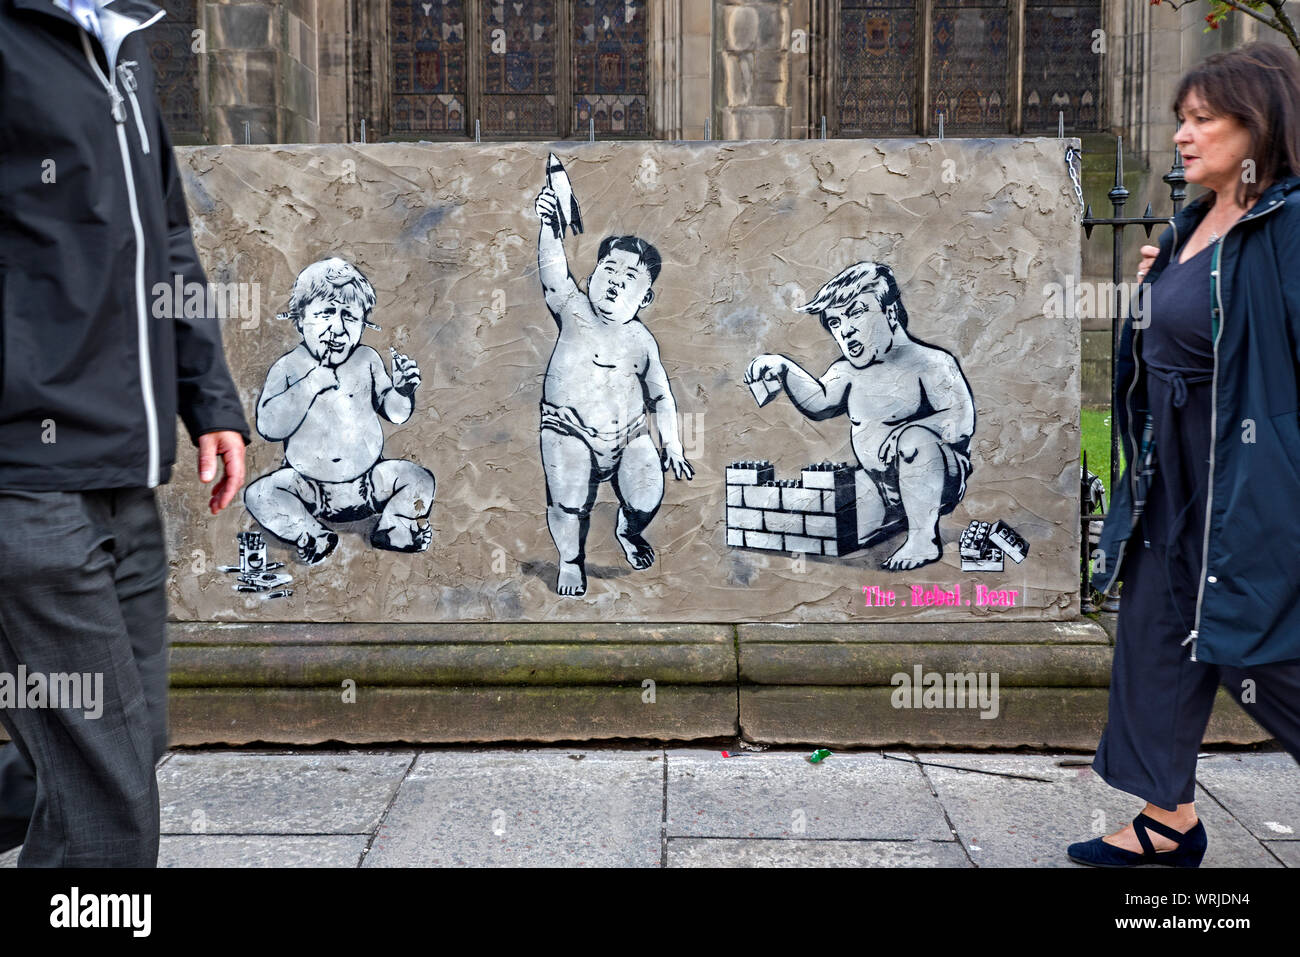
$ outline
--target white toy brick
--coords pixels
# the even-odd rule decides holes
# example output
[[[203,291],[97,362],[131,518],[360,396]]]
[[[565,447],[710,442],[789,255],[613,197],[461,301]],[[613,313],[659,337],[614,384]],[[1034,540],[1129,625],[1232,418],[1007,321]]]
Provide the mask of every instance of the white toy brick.
[[[774,486],[746,486],[743,490],[744,505],[748,508],[769,509],[775,509],[780,508],[780,494],[782,490]]]
[[[785,550],[793,552],[800,552],[808,554],[822,554],[822,543],[819,539],[795,535],[786,535],[785,540]]]
[[[746,547],[782,551],[784,551],[784,536],[780,534],[757,531],[746,531],[744,534]]]
[[[772,510],[765,510],[763,514],[764,520],[764,530],[768,531],[801,535],[805,532],[804,517],[801,513]]]
[[[727,527],[748,530],[761,530],[763,526],[763,514],[760,510],[739,508],[727,508]]]
[[[810,515],[804,517],[805,530],[808,535],[826,538],[836,538],[838,533],[836,517],[828,515]]]

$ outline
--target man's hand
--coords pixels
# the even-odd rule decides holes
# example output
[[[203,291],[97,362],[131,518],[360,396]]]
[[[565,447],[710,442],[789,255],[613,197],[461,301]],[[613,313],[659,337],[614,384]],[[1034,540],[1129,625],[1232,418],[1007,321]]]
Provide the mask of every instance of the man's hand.
[[[661,466],[665,471],[671,468],[676,479],[680,480],[684,478],[688,480],[692,480],[694,472],[693,468],[685,458],[683,449],[679,442],[665,446],[661,455]]]
[[[212,514],[216,515],[230,503],[243,484],[245,476],[244,439],[238,432],[226,430],[202,434],[198,438],[198,477],[205,485],[215,479],[217,471],[216,460],[220,455],[224,466],[224,473],[220,481],[213,487],[209,507]]]

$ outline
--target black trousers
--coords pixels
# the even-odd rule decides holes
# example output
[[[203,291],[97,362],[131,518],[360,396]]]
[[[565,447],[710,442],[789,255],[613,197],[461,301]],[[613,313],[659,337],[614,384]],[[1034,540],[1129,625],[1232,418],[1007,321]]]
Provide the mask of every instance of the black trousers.
[[[1178,569],[1187,564],[1169,556],[1158,546],[1145,547],[1139,528],[1128,546],[1109,698],[1108,721],[1092,766],[1108,784],[1168,810],[1194,800],[1197,757],[1219,684],[1300,763],[1300,660],[1242,669],[1190,661],[1190,646],[1183,645],[1194,619],[1195,593]]]
[[[0,817],[31,820],[19,866],[156,866],[159,830],[159,811],[155,764],[167,745],[166,559],[162,525],[152,489],[121,489],[85,492],[0,491],[0,671],[16,676],[21,665],[27,674],[102,676],[101,713],[95,716],[84,707],[5,707],[0,719],[13,742],[0,749]]]

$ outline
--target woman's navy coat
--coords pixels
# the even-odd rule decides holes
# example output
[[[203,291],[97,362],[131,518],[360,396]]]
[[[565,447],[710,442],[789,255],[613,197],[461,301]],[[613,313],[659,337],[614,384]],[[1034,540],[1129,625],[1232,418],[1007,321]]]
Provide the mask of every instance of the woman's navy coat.
[[[1193,660],[1242,667],[1300,658],[1300,317],[1300,176],[1291,176],[1270,186],[1218,244],[1211,269],[1212,334],[1215,344],[1210,485],[1196,619],[1186,643]],[[1125,320],[1117,362],[1115,411],[1128,465],[1113,496],[1094,570],[1094,586],[1107,591],[1119,576],[1125,549],[1141,545],[1132,534],[1145,493],[1133,467],[1147,410],[1146,372],[1141,363],[1141,309]],[[1143,284],[1153,282],[1190,236],[1208,209],[1199,199],[1180,211],[1160,240],[1160,252]]]

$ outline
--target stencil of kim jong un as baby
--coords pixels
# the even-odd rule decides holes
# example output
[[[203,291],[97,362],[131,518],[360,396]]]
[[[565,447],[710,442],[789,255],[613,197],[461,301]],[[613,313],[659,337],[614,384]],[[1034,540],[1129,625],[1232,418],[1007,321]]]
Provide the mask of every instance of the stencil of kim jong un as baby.
[[[379,514],[369,540],[374,547],[405,552],[426,551],[433,535],[427,523],[435,492],[434,475],[415,462],[384,458],[381,418],[400,425],[411,417],[421,374],[414,360],[391,349],[392,378],[377,351],[359,342],[364,328],[380,329],[368,319],[377,299],[372,285],[354,265],[336,257],[310,264],[296,278],[288,311],[279,318],[292,318],[303,340],[271,366],[257,405],[256,430],[267,440],[284,442],[284,466],[256,480],[245,491],[245,507],[267,531],[297,548],[299,558],[307,564],[319,563],[338,545],[339,537],[325,522],[351,522]]]
[[[859,545],[866,547],[906,531],[905,541],[881,564],[887,570],[913,569],[941,559],[942,547],[938,525],[940,516],[951,511],[964,496],[971,465],[968,445],[976,425],[972,390],[953,354],[911,337],[907,330],[908,318],[891,268],[875,262],[858,262],[832,278],[798,311],[816,314],[843,354],[818,378],[784,355],[760,355],[750,363],[744,379],[759,390],[765,387],[772,397],[782,389],[798,411],[813,421],[845,416],[849,419],[851,443],[861,471],[855,473]]]

